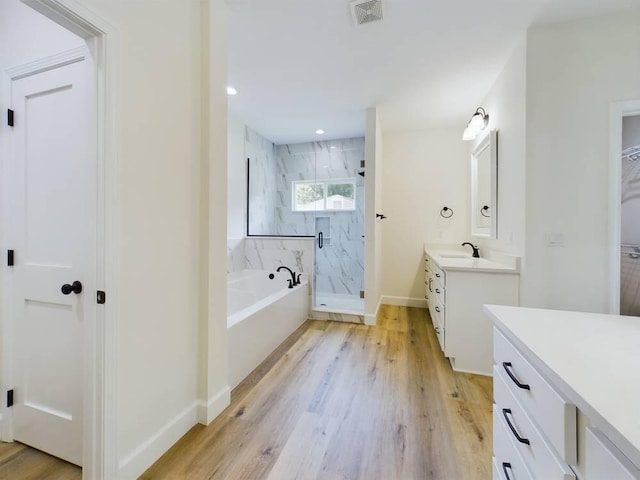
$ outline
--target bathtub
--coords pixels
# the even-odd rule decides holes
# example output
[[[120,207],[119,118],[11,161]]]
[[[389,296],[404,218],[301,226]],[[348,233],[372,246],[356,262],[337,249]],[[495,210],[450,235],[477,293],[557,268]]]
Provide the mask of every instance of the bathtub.
[[[268,278],[270,271],[251,270],[228,273],[228,320],[229,382],[231,389],[236,386],[309,317],[309,289],[307,280],[303,274],[302,283],[292,289],[288,288],[287,280],[291,276],[286,272],[275,273],[274,280]]]

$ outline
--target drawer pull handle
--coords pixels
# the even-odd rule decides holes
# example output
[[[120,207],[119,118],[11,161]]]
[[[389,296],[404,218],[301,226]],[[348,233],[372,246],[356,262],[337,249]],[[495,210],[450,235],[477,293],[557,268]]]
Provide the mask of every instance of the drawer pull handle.
[[[511,431],[517,440],[521,443],[528,445],[530,445],[530,441],[528,439],[521,437],[510,420],[508,416],[508,415],[512,415],[512,413],[511,409],[502,409],[503,415]]]
[[[432,284],[432,278],[429,278],[429,282],[428,287],[430,292],[433,293]]]
[[[531,390],[529,385],[521,383],[515,375],[515,374],[509,369],[513,367],[511,362],[503,362],[503,367],[507,374],[514,383],[520,388],[526,390]]]
[[[505,476],[506,480],[512,480],[512,478],[508,471],[512,471],[512,468],[510,463],[504,462],[503,461],[502,466]]]
[[[440,278],[440,274],[438,273],[437,273],[434,275],[438,278]]]
[[[436,312],[438,312],[439,314],[440,310],[438,306],[437,305],[435,308]]]
[[[440,289],[436,288],[435,292],[436,290],[436,293],[440,294],[438,293],[440,293]]]
[[[435,331],[437,334],[441,334],[440,333],[439,327],[435,327]]]

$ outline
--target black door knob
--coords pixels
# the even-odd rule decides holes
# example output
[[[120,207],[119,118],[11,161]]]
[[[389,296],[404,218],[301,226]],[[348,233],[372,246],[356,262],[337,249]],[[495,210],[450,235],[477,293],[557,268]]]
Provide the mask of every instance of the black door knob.
[[[80,281],[74,281],[71,285],[69,284],[65,284],[61,287],[61,291],[64,295],[68,295],[73,292],[73,293],[78,294],[82,292],[82,285]]]

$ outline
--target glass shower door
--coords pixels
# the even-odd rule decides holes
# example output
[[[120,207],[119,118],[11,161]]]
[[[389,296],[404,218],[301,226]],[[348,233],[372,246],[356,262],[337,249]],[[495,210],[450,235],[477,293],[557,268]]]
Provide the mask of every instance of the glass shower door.
[[[363,314],[364,310],[363,286],[364,276],[364,169],[360,167],[364,153],[364,139],[350,139],[331,142],[316,143],[316,182],[323,197],[322,202],[318,202],[315,214],[315,287],[314,310],[344,313]]]

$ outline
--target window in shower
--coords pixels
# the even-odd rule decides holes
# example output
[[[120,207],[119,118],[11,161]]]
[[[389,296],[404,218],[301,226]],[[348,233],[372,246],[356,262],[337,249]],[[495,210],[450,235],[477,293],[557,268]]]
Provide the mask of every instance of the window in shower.
[[[292,210],[295,212],[306,212],[313,211],[317,212],[326,211],[355,211],[355,199],[356,185],[355,180],[350,179],[348,180],[316,181],[315,182],[303,181],[296,181],[292,182]]]

